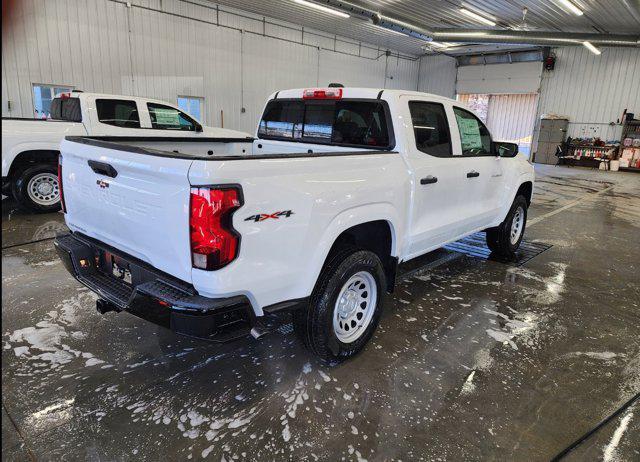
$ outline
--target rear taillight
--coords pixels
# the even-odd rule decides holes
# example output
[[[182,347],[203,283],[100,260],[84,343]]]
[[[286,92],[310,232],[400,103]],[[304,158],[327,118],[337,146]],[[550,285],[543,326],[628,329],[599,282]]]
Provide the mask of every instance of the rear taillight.
[[[66,208],[64,200],[63,187],[62,163],[62,155],[59,155],[58,162],[58,167],[57,171],[58,175],[58,181],[59,195],[61,204],[61,208],[63,213],[66,213]]]
[[[206,270],[214,270],[222,268],[236,258],[239,246],[240,236],[232,227],[232,215],[242,204],[241,192],[239,188],[231,187],[198,187],[191,189],[190,202],[190,236],[192,259],[192,264],[194,268]]]

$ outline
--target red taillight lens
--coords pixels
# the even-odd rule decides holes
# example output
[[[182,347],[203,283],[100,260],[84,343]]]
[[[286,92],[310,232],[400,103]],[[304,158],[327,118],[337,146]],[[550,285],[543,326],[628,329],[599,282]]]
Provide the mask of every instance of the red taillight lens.
[[[240,190],[235,188],[216,188],[200,187],[191,189],[190,202],[190,232],[192,259],[192,267],[207,270],[215,270],[223,267],[235,259],[237,255],[240,238],[238,234],[232,227],[232,213],[242,205]]]
[[[58,177],[58,183],[60,200],[61,204],[61,208],[63,213],[66,213],[66,208],[64,200],[63,187],[62,163],[62,157],[63,156],[59,155],[58,162],[58,171],[57,169]]]

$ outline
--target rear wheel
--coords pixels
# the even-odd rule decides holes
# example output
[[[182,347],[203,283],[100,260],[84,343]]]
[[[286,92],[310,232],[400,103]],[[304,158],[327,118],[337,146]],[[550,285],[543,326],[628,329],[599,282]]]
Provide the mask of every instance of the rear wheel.
[[[326,361],[343,360],[355,355],[364,347],[373,334],[379,322],[382,308],[385,283],[385,275],[379,257],[373,252],[349,248],[336,252],[328,261],[322,271],[307,307],[294,312],[294,329],[307,348]]]
[[[12,191],[14,197],[22,209],[33,212],[41,213],[54,212],[60,209],[60,193],[57,172],[57,165],[41,163],[30,167],[19,173],[13,184]]]
[[[486,235],[486,239],[487,245],[492,252],[501,257],[511,259],[515,258],[515,253],[519,247],[522,241],[526,225],[527,213],[527,201],[522,195],[517,195],[505,219],[499,226],[487,230]]]

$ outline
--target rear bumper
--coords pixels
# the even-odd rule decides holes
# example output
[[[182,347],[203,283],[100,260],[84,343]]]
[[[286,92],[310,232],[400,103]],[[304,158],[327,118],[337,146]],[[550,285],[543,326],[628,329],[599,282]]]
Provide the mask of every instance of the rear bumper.
[[[68,271],[80,282],[90,289],[117,311],[125,311],[184,335],[215,341],[228,341],[250,334],[258,323],[248,298],[244,295],[222,298],[209,298],[201,296],[191,285],[164,273],[137,259],[96,240],[77,233],[60,235],[53,241],[58,254]],[[120,265],[127,267],[131,280],[130,284],[110,273],[111,263],[107,258],[117,258]]]

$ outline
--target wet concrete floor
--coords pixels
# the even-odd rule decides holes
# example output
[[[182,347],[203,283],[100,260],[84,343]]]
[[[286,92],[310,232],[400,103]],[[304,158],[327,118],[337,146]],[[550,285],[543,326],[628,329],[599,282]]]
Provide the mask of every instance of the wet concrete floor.
[[[71,278],[57,259],[50,238],[64,227],[61,214],[24,215],[3,200],[2,239],[2,460],[377,460],[548,460],[619,407],[640,390],[640,175],[537,165],[538,178],[525,239],[553,246],[520,267],[452,253],[425,266],[410,261],[394,295],[387,298],[382,322],[370,345],[356,358],[336,366],[324,366],[300,346],[288,325],[258,341],[249,338],[221,346],[181,337],[127,314],[96,314],[95,296]],[[638,401],[571,453],[566,460],[640,460],[640,405]]]

